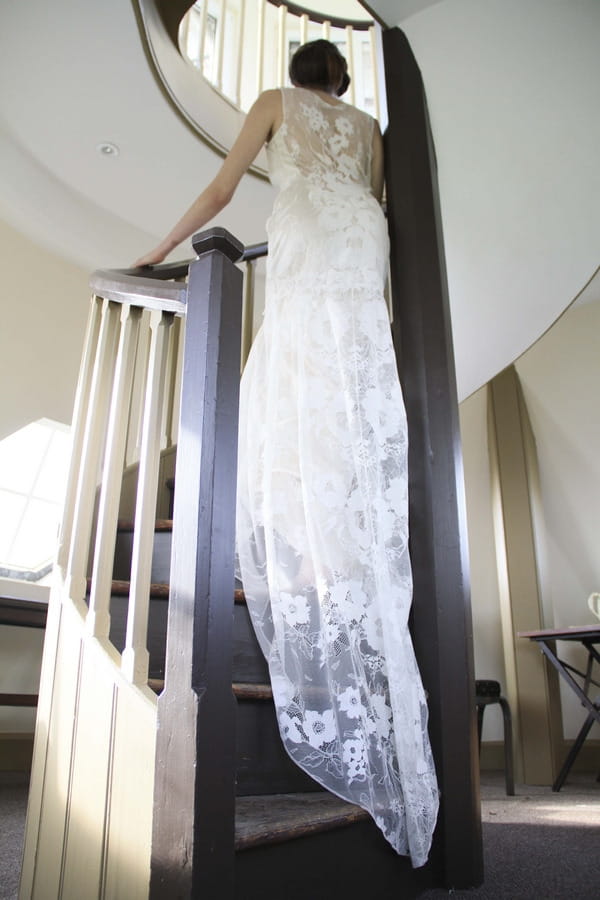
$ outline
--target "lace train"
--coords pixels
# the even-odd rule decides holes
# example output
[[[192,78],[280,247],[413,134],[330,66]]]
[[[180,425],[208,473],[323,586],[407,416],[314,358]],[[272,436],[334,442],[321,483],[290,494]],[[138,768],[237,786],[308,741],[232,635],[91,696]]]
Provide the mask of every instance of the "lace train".
[[[379,206],[363,185],[369,165],[369,118],[342,103],[332,107],[312,92],[295,88],[284,91],[284,124],[270,145],[271,178],[282,187],[269,224],[270,250],[265,317],[242,379],[237,539],[241,575],[257,636],[268,661],[281,736],[290,757],[327,789],[367,809],[397,852],[410,855],[415,867],[426,862],[437,813],[438,791],[427,733],[427,707],[407,625],[412,593],[408,548],[406,420],[383,292],[388,233]],[[353,161],[363,159],[362,183],[344,173],[344,148]]]

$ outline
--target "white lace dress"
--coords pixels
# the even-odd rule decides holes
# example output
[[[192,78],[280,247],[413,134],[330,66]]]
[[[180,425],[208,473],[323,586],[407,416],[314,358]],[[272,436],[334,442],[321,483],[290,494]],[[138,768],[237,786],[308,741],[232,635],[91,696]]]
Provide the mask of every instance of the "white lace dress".
[[[389,242],[384,215],[369,188],[373,119],[345,103],[330,104],[312,91],[291,87],[282,91],[284,122],[268,146],[271,180],[280,189],[268,225],[269,248],[265,315],[241,381],[237,546],[241,575],[256,633],[269,665],[281,737],[292,759],[326,789],[368,810],[392,846],[419,867],[426,861],[437,814],[438,791],[427,731],[427,707],[407,625],[413,587],[408,553],[406,420],[383,291]]]

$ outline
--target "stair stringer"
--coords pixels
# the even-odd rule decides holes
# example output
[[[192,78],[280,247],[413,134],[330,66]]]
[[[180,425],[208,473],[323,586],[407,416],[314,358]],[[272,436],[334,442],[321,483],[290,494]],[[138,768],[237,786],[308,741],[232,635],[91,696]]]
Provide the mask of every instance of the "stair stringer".
[[[57,581],[51,597],[40,692],[19,900],[45,900],[49,897],[77,900],[104,898],[146,900],[148,893],[151,843],[156,721],[156,698],[148,687],[133,686],[119,669],[120,655],[109,642],[86,633],[86,604],[69,599],[63,584]]]

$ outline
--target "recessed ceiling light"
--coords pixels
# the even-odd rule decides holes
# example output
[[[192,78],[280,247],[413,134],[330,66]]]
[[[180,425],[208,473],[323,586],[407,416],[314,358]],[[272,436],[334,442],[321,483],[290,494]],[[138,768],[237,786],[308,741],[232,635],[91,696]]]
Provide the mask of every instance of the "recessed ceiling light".
[[[97,145],[97,149],[100,154],[107,157],[114,157],[118,156],[120,152],[119,148],[116,144],[109,142],[103,142]]]

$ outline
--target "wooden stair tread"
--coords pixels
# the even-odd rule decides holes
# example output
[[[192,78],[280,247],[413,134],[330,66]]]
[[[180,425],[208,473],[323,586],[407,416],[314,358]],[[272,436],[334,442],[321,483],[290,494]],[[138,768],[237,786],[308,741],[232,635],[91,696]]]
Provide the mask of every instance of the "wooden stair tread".
[[[361,808],[342,800],[336,796],[324,791],[313,793],[302,793],[241,797],[236,800],[235,846],[237,850],[244,850],[261,845],[279,843],[308,835],[351,825],[369,818],[369,814]]]
[[[152,583],[150,586],[150,596],[155,599],[161,599],[168,600],[169,596],[169,585],[165,583]],[[118,596],[128,596],[130,592],[130,581],[122,580],[112,580],[111,585],[111,595]],[[90,592],[92,578],[87,578],[87,591]]]
[[[152,583],[150,586],[150,596],[157,599],[168,599],[170,587],[168,583]],[[125,580],[112,580],[111,585],[111,594],[118,596],[128,596],[130,589],[130,582]],[[234,602],[239,605],[245,604],[245,598],[243,590],[237,588],[234,592]],[[91,578],[87,578],[87,589],[89,594],[91,586]]]
[[[233,693],[237,699],[254,700],[271,700],[273,695],[271,686],[266,684],[240,683],[233,682],[232,687]],[[160,693],[164,689],[165,679],[154,679],[150,678],[147,685],[156,693]]]
[[[157,598],[168,599],[170,586],[166,583],[152,583],[150,586],[150,596]],[[113,580],[111,593],[120,596],[128,596],[131,582],[123,580]],[[243,590],[237,588],[234,592],[234,602],[239,605],[245,604],[245,596]],[[91,580],[88,578],[88,591]]]
[[[244,683],[234,682],[232,685],[233,692],[237,699],[246,699],[265,700],[272,699],[273,695],[271,685],[267,684]]]
[[[172,532],[173,526],[173,519],[159,519],[155,521],[155,526],[154,528],[155,532]],[[118,532],[134,532],[134,520],[130,519],[119,519],[117,525]]]

